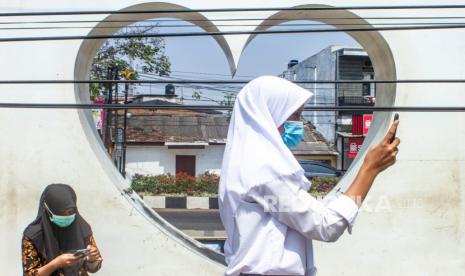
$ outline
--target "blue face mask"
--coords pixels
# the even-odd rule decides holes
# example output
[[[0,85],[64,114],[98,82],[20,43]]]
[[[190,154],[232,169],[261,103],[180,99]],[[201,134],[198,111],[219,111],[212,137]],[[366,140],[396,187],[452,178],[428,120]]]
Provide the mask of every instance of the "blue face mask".
[[[74,214],[67,216],[59,216],[52,213],[45,202],[44,203],[45,207],[52,216],[50,219],[54,224],[61,228],[65,228],[69,226],[74,222],[75,218],[76,215]]]
[[[281,136],[284,142],[288,147],[289,148],[293,148],[297,146],[304,138],[304,126],[302,121],[286,121],[284,124],[285,131],[284,132]]]

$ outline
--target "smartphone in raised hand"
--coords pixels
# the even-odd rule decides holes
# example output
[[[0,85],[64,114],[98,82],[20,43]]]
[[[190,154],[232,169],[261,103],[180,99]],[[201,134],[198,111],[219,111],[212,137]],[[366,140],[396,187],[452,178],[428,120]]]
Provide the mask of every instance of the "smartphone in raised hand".
[[[393,136],[391,138],[390,143],[394,143],[393,142],[396,137],[397,128],[397,126]],[[394,121],[399,120],[399,114],[397,113],[395,113],[393,122],[396,122]]]

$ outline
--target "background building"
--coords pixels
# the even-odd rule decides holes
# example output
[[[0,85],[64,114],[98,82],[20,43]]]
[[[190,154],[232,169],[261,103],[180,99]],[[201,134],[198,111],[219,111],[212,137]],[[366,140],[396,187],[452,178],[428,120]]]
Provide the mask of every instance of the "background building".
[[[213,172],[219,174],[225,146],[229,122],[227,116],[195,112],[188,112],[184,110],[167,110],[161,113],[154,111],[141,110],[132,114],[128,122],[126,150],[126,170],[129,175],[140,174],[159,174],[184,172],[194,176],[208,172]]]
[[[126,150],[126,171],[128,175],[141,174],[159,174],[184,172],[194,176],[208,172],[220,174],[221,167],[229,123],[229,117],[225,115],[209,114],[204,111],[189,111],[180,109],[178,110],[133,110],[128,120]],[[305,124],[305,140],[296,148],[292,150],[297,159],[322,161],[335,167],[338,153],[311,124]]]
[[[367,53],[361,48],[338,46],[329,46],[318,53],[300,62],[296,60],[291,60],[288,65],[288,69],[283,72],[282,77],[292,81],[360,80],[369,80],[374,79],[374,73],[371,61]],[[349,167],[356,153],[355,149],[364,141],[363,123],[369,126],[370,116],[362,116],[369,113],[346,111],[342,112],[326,111],[309,111],[304,113],[304,118],[312,122],[318,132],[322,134],[326,140],[335,145],[337,150],[340,154],[337,163],[337,169],[345,170]],[[315,93],[306,106],[373,106],[375,101],[375,87],[373,83],[325,84],[302,84],[303,87]]]

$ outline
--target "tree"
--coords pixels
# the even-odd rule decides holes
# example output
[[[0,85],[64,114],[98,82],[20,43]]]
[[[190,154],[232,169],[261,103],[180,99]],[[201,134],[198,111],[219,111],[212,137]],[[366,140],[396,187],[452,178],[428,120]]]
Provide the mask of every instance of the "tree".
[[[230,106],[230,107],[234,106],[235,101],[236,97],[236,94],[234,93],[228,93],[224,95],[223,99],[220,103],[220,105],[226,106]]]
[[[237,94],[232,92],[225,92],[222,100],[217,100],[204,96],[200,90],[201,89],[195,88],[193,91],[192,98],[196,100],[206,99],[206,100],[214,102],[221,106],[233,107],[236,99]],[[231,110],[228,110],[226,114],[229,119],[230,119],[232,112]]]
[[[165,54],[165,47],[163,38],[155,37],[137,37],[135,38],[122,38],[107,40],[94,57],[90,76],[91,80],[100,80],[107,79],[107,74],[108,68],[112,68],[117,67],[119,72],[125,72],[129,79],[136,80],[140,78],[138,72],[156,74],[160,76],[167,76],[171,73],[170,69],[171,65],[169,59]],[[116,32],[120,35],[147,34],[158,26],[140,26],[134,25]],[[90,84],[91,99],[95,99],[95,97],[106,93],[105,85],[97,83]],[[129,75],[127,72],[135,72]]]
[[[204,96],[200,88],[193,88],[192,99],[197,100],[201,100],[203,99],[214,102],[219,105],[222,106],[226,106],[233,107],[236,97],[236,93],[232,92],[223,92],[223,99],[221,100],[215,99],[208,97]]]

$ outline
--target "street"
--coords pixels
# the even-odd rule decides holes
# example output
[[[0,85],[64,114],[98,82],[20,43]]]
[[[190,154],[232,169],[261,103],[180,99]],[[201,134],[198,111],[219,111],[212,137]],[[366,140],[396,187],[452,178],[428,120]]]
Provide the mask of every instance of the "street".
[[[192,237],[203,239],[207,238],[224,239],[226,236],[223,225],[220,218],[219,211],[217,210],[184,209],[153,209],[160,215],[176,227]]]

